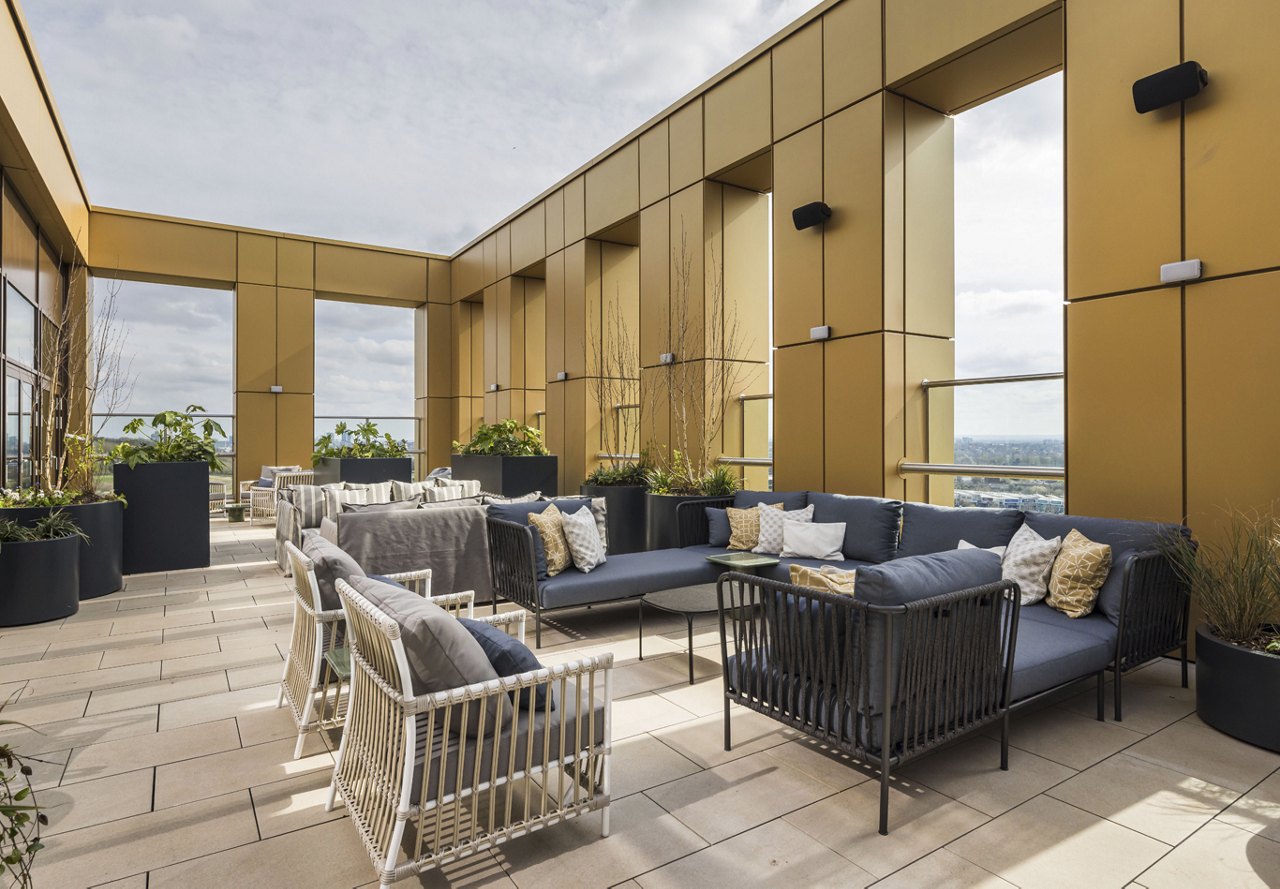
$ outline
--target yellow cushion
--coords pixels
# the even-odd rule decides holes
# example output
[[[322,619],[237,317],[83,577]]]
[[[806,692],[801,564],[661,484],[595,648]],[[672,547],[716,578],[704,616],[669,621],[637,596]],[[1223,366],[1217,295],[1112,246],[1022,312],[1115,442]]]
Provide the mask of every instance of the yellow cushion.
[[[833,566],[825,565],[817,569],[792,563],[789,567],[790,582],[795,585],[851,596],[855,594],[856,571],[838,569]]]
[[[546,557],[548,576],[555,576],[566,568],[571,560],[567,538],[563,529],[562,514],[553,502],[541,513],[528,513],[529,521],[537,530],[542,540]]]
[[[1093,611],[1100,589],[1110,571],[1112,560],[1112,551],[1109,545],[1093,542],[1074,528],[1065,538],[1053,565],[1049,582],[1046,604],[1074,618],[1085,617]]]
[[[759,503],[756,507],[741,509],[731,507],[726,509],[727,515],[732,533],[727,548],[735,550],[751,550],[759,543],[759,537],[760,523],[758,507],[765,505]],[[783,510],[783,504],[769,504],[770,508]]]

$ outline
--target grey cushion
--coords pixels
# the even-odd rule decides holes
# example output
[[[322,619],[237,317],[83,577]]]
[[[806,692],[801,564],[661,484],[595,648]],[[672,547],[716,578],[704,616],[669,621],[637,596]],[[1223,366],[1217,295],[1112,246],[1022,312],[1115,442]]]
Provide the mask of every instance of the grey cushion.
[[[1007,545],[1024,520],[1020,510],[965,507],[948,507],[908,502],[903,505],[901,536],[897,552],[898,557],[918,555],[956,549],[962,539],[980,548],[987,548]]]
[[[723,569],[707,561],[704,554],[695,547],[686,549],[672,549],[614,555],[587,575],[572,568],[538,584],[543,607],[552,608],[621,600],[654,591],[715,581]]]
[[[1027,513],[1026,523],[1044,537],[1060,536],[1064,538],[1073,528],[1094,542],[1109,544],[1112,548],[1112,567],[1099,592],[1097,609],[1114,623],[1119,622],[1124,570],[1130,559],[1139,552],[1159,549],[1162,540],[1170,534],[1186,533],[1186,529],[1176,525],[1105,518]]]
[[[365,577],[365,573],[353,558],[313,529],[303,533],[302,549],[305,555],[313,561],[315,573],[323,610],[329,611],[341,608],[341,602],[336,589],[336,580],[340,578],[354,586],[356,579]]]
[[[482,505],[482,498],[478,496],[457,499],[417,503],[417,507],[425,509],[439,509],[456,508],[466,506],[477,506]]]
[[[561,512],[576,512],[584,506],[591,508],[591,500],[587,498],[559,498],[561,499],[507,503],[490,503],[487,507],[489,516],[528,525],[528,514],[533,513],[541,514],[551,503],[555,503]],[[547,566],[545,552],[540,535],[535,528],[532,533],[535,568],[535,575],[538,580],[547,579]]]
[[[727,547],[731,534],[731,530],[726,509],[707,507],[705,511],[708,523],[708,545],[718,547]]]
[[[814,507],[813,521],[817,523],[845,522],[846,526],[845,542],[842,549],[846,558],[876,563],[886,562],[895,556],[903,505],[901,501],[809,491],[808,500]]]
[[[341,504],[340,514],[363,512],[385,512],[416,509],[420,504],[419,498],[415,498],[384,503],[371,503],[367,504],[345,503]]]
[[[984,549],[965,549],[898,559],[885,563],[868,565],[858,569],[857,598],[875,605],[898,605],[934,596],[995,583],[1001,580],[1000,557]]]
[[[1105,668],[1113,659],[1117,629],[1104,615],[1096,614],[1074,620],[1043,604],[1022,607],[1015,652],[1011,699],[1017,701],[1074,680],[1090,676]]]
[[[788,511],[802,509],[809,504],[809,493],[804,491],[790,492],[744,491],[735,492],[733,506],[738,509],[749,508],[761,503],[771,505],[779,503],[783,504],[783,508]]]
[[[409,668],[413,693],[418,696],[462,687],[499,678],[483,649],[462,624],[438,606],[405,589],[365,577],[355,578],[351,586],[400,626]],[[477,712],[467,719],[467,734],[475,736],[478,726]],[[491,700],[485,704],[489,711],[487,726],[492,729],[497,704]],[[461,721],[456,713],[452,725],[455,729]]]

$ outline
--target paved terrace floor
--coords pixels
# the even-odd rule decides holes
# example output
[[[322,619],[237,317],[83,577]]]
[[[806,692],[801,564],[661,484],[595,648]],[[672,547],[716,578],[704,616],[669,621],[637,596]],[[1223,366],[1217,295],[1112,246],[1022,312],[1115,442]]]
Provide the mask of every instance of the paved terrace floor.
[[[876,835],[878,785],[870,772],[852,767],[761,716],[736,712],[734,751],[723,751],[717,637],[709,622],[696,638],[700,681],[687,686],[683,620],[649,616],[646,661],[636,661],[635,609],[622,605],[559,620],[540,656],[547,663],[611,649],[616,660],[613,835],[602,841],[595,816],[540,831],[422,878],[421,885],[556,887],[942,886],[1233,887],[1280,885],[1280,757],[1232,740],[1204,726],[1194,715],[1193,693],[1179,688],[1173,661],[1142,669],[1127,684],[1125,723],[1094,721],[1091,690],[1015,720],[1010,772],[999,772],[997,740],[978,736],[904,769],[893,790],[890,837]],[[344,811],[322,811],[336,742],[313,736],[300,760],[292,761],[293,727],[286,711],[274,708],[291,613],[286,583],[271,560],[271,531],[216,521],[211,569],[130,578],[125,591],[83,605],[77,616],[60,623],[0,631],[0,694],[18,699],[4,714],[37,727],[5,734],[38,760],[36,777],[51,823],[34,875],[39,889],[106,886],[116,889],[227,887],[347,887],[372,885],[374,870]]]

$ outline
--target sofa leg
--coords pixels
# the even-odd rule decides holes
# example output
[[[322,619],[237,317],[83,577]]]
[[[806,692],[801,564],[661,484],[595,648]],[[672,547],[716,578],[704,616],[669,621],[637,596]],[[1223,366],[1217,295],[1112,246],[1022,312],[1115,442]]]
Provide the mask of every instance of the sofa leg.
[[[890,777],[890,769],[887,761],[881,762],[880,798],[879,834],[883,836],[888,834],[889,781]]]
[[[535,648],[541,648],[541,614],[540,609],[535,611]]]
[[[1009,767],[1008,761],[1009,757],[1010,713],[1007,707],[1003,715],[1001,723],[1001,748],[1000,767],[1002,771],[1008,771]]]
[[[727,696],[724,703],[724,750],[727,752],[732,749],[731,744],[730,702]]]
[[[1122,721],[1122,672],[1118,667],[1115,672],[1114,685],[1114,719],[1118,722]]]
[[[1097,674],[1096,689],[1096,717],[1098,721],[1105,721],[1105,671],[1101,671]]]
[[[1181,646],[1181,687],[1185,689],[1189,687],[1188,665],[1188,644],[1184,642]]]

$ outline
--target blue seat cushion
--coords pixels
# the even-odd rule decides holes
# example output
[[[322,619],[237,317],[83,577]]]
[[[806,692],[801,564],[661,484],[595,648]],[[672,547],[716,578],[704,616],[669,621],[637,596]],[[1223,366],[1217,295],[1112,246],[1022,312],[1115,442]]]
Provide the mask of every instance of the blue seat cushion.
[[[698,584],[714,582],[723,571],[721,567],[707,561],[704,554],[696,551],[699,547],[611,555],[606,562],[585,574],[572,567],[539,583],[540,601],[545,609],[623,600],[655,591]]]
[[[808,501],[814,508],[812,522],[817,523],[845,522],[846,532],[842,550],[846,558],[875,563],[887,562],[895,556],[903,503],[896,500],[816,492],[809,492]]]
[[[560,498],[551,500],[530,501],[511,503],[490,503],[486,508],[490,516],[509,521],[529,525],[528,517],[530,513],[541,513],[554,502],[561,512],[576,512],[585,506],[589,509],[592,501],[588,498]],[[532,529],[532,536],[536,579],[543,580],[548,577],[545,550],[539,531]]]
[[[789,492],[749,491],[743,490],[735,493],[733,507],[739,509],[750,508],[762,503],[769,505],[781,503],[786,511],[803,509],[808,503],[809,493],[804,491]]]
[[[1026,513],[1026,523],[1043,537],[1066,536],[1073,528],[1092,541],[1109,545],[1112,549],[1112,567],[1099,592],[1097,609],[1113,623],[1119,623],[1124,570],[1130,560],[1139,553],[1159,549],[1163,540],[1172,534],[1187,533],[1185,527],[1168,524],[1105,518],[1035,513]]]
[[[859,568],[856,586],[858,599],[877,605],[899,605],[925,598],[987,585],[1001,581],[1001,559],[993,553],[983,549],[966,549],[897,559],[881,564],[871,564]]]
[[[731,530],[726,509],[720,508],[706,507],[705,511],[708,523],[708,544],[717,547],[726,547],[731,536]]]
[[[1013,668],[1011,702],[1015,702],[1071,681],[1087,677],[1104,669],[1113,660],[1117,629],[1104,615],[1095,614],[1076,620],[1041,603],[1021,608]]]
[[[1024,520],[1020,510],[967,507],[948,507],[908,502],[903,505],[901,536],[897,551],[898,557],[919,555],[957,549],[960,541],[964,540],[980,548],[987,548],[1007,545]]]
[[[480,645],[496,673],[501,677],[508,677],[542,669],[542,665],[530,649],[518,639],[509,635],[500,628],[484,622],[460,617],[459,622],[466,628]],[[532,699],[534,708],[541,709],[546,705],[548,690],[547,682],[521,690],[518,706],[527,710],[530,705],[530,691],[534,692]],[[555,709],[554,695],[550,709]]]

